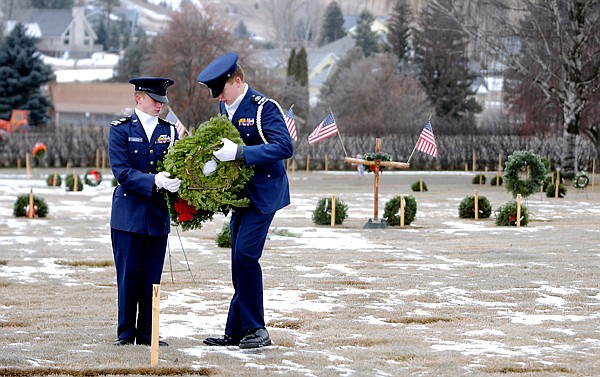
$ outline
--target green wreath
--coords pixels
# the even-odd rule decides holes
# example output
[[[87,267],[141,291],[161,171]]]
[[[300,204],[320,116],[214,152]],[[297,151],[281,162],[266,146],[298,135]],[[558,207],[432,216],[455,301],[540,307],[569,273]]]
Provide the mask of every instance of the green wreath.
[[[503,180],[508,191],[512,192],[514,198],[519,194],[525,197],[540,191],[545,177],[547,173],[547,169],[539,156],[529,151],[517,151],[508,157],[503,176]],[[521,173],[526,174],[526,179],[521,179]]]
[[[331,198],[321,198],[317,203],[316,207],[312,214],[312,220],[315,225],[331,225],[332,206],[332,202]],[[335,217],[334,221],[335,225],[341,225],[346,218],[348,218],[348,205],[344,202],[338,198],[335,202]]]
[[[23,194],[18,197],[14,205],[13,212],[14,217],[26,217],[29,209],[29,202],[30,204],[29,194]],[[34,212],[34,217],[39,218],[45,218],[47,215],[49,210],[46,202],[42,197],[33,196]]]
[[[573,187],[577,189],[581,190],[585,189],[588,185],[590,181],[590,180],[585,171],[580,171],[574,176],[573,181]]]
[[[49,174],[46,180],[47,185],[53,187],[57,187],[61,186],[62,182],[62,179],[60,175],[56,174],[52,173],[54,174]]]
[[[201,124],[193,130],[192,134],[179,140],[173,145],[158,166],[158,171],[167,171],[174,177],[181,178],[181,185],[177,193],[173,193],[163,190],[173,223],[182,225],[182,230],[199,229],[204,221],[212,220],[215,213],[227,214],[233,207],[247,207],[250,200],[242,195],[243,188],[253,174],[253,168],[240,161],[220,162],[214,156],[212,152],[222,147],[222,138],[227,138],[239,145],[245,145],[237,130],[226,116],[220,115]],[[216,170],[207,176],[203,174],[202,170],[209,161],[216,163]]]
[[[401,201],[402,197],[400,196],[396,196],[388,201],[385,205],[383,217],[390,226],[397,226],[401,224],[400,213],[399,213],[401,205],[400,199]],[[404,195],[404,224],[407,226],[411,224],[414,220],[416,216],[417,210],[417,203],[414,197],[410,195]]]
[[[94,187],[98,186],[102,181],[102,176],[101,172],[97,169],[88,169],[85,174],[84,176],[84,180],[87,185]]]
[[[374,153],[376,152],[371,152],[364,155],[364,159],[367,161],[374,161],[378,159],[381,161],[392,161],[392,159],[390,155],[386,153],[380,152]],[[370,172],[374,172],[375,170],[375,165],[370,165],[368,171]],[[384,166],[379,165],[379,170],[380,172],[384,170]]]
[[[83,183],[81,177],[80,178],[77,174],[77,185],[76,189],[74,186],[75,182],[74,174],[68,174],[65,179],[66,190],[69,191],[82,191],[83,189]]]

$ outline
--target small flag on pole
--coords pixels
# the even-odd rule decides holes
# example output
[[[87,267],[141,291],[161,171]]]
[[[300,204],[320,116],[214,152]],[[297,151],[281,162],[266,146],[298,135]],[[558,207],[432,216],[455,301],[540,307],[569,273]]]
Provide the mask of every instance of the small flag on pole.
[[[295,120],[293,110],[293,104],[289,109],[285,115],[285,121],[292,140],[296,141],[297,139],[297,134],[295,124]]]
[[[338,133],[338,129],[334,119],[331,111],[308,137],[309,144],[314,144],[320,141],[328,138]]]
[[[428,119],[420,135],[419,139],[417,143],[416,149],[422,152],[430,155],[437,158],[438,152],[437,147],[430,120]]]
[[[174,124],[177,130],[180,139],[188,133],[187,129],[185,127],[178,118],[172,109],[169,106],[169,110],[165,118],[167,120]]]

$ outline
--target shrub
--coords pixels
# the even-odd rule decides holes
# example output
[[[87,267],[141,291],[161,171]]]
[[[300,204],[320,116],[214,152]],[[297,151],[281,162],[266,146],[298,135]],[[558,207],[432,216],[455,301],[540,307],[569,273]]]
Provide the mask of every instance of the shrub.
[[[547,197],[552,198],[556,196],[556,185],[553,183],[549,183],[551,184],[548,184],[545,191]],[[563,198],[567,195],[566,194],[567,191],[565,186],[561,184],[559,184],[558,191],[558,196],[559,198]]]
[[[477,174],[472,180],[472,184],[485,184],[486,182],[486,176],[483,174]]]
[[[391,199],[385,204],[384,217],[389,225],[396,226],[401,224],[400,213],[400,204],[401,196],[398,196]],[[416,216],[417,210],[417,205],[416,201],[414,197],[407,194],[404,198],[404,224],[409,225],[413,222]]]
[[[513,200],[506,203],[499,208],[495,212],[496,218],[495,223],[499,226],[516,226],[517,222],[517,200]],[[521,204],[521,218],[520,225],[525,226],[528,224],[529,220],[527,208]]]
[[[223,248],[230,248],[231,246],[231,242],[230,223],[226,221],[223,225],[221,232],[217,235],[216,242],[217,246]]]
[[[321,198],[318,202],[316,207],[312,215],[312,220],[314,224],[319,225],[331,225],[331,214],[332,206],[330,198]],[[341,200],[336,197],[335,212],[335,225],[341,225],[348,216],[347,211],[349,206]]]
[[[475,196],[466,196],[461,202],[459,206],[459,218],[475,218]],[[484,196],[478,196],[478,218],[489,218],[492,212],[492,207],[488,199]]]
[[[60,175],[56,174],[51,174],[47,177],[46,181],[47,185],[53,187],[60,187],[62,183],[62,180]]]
[[[412,184],[411,188],[413,192],[420,192],[421,181],[417,181]],[[428,188],[425,182],[423,181],[422,185],[423,189],[423,192],[427,192],[428,190]]]

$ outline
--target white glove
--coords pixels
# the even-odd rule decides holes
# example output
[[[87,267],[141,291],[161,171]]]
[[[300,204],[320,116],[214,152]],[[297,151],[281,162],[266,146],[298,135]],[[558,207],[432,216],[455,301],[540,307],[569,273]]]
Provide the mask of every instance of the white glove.
[[[235,160],[235,158],[237,151],[238,145],[226,138],[222,138],[223,146],[222,148],[212,153],[221,161],[231,161]]]
[[[163,188],[171,192],[177,192],[180,186],[181,182],[180,178],[168,178],[171,174],[167,172],[160,172],[155,175],[155,183],[158,188]]]
[[[211,160],[205,163],[203,168],[202,171],[205,176],[209,176],[212,173],[217,169],[217,164],[215,160],[211,159]]]

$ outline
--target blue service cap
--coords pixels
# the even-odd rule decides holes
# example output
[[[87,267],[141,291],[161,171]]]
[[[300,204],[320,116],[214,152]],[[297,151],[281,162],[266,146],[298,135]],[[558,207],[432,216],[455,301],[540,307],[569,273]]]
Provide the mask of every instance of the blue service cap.
[[[238,54],[234,52],[229,52],[218,57],[205,67],[203,71],[198,75],[197,80],[198,82],[207,86],[210,90],[213,97],[214,98],[218,97],[223,91],[224,85],[237,69]]]
[[[154,77],[139,77],[137,78],[133,78],[128,81],[135,86],[135,91],[143,91],[147,93],[151,98],[158,102],[164,103],[168,103],[167,92],[167,87],[168,87],[174,84],[173,80],[168,78]]]

